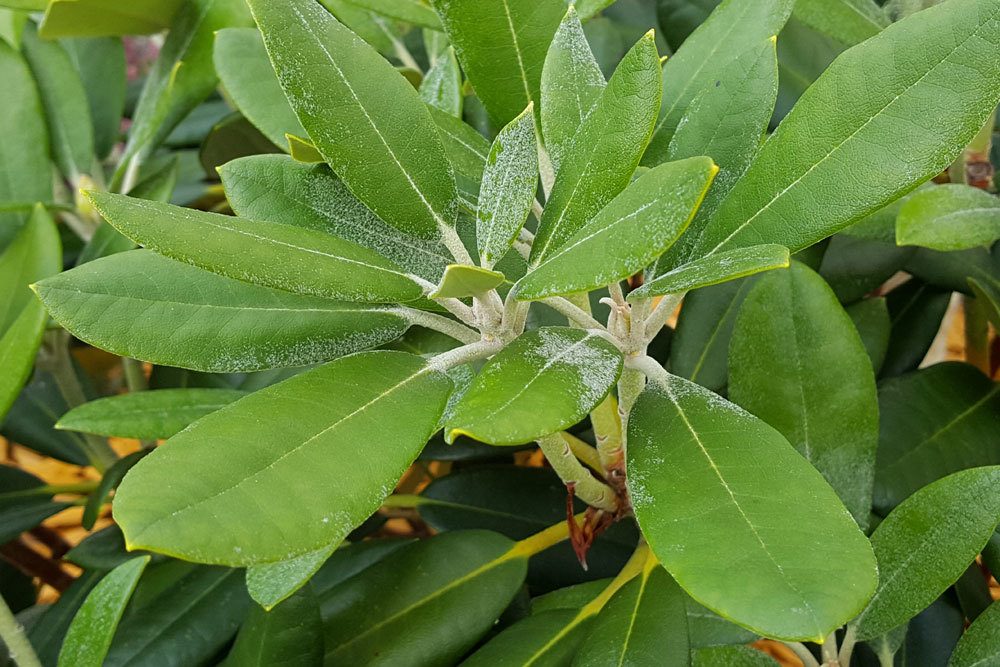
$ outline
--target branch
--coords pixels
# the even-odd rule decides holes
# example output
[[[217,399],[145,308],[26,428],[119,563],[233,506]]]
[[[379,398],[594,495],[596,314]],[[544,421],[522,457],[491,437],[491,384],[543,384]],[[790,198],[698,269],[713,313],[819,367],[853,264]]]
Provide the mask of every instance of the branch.
[[[666,323],[684,297],[684,293],[663,296],[653,311],[645,321],[644,326],[645,334],[649,340],[656,336]]]
[[[475,343],[481,339],[481,334],[459,322],[437,314],[410,308],[404,306],[395,310],[412,324],[425,327],[449,336],[465,344]]]
[[[471,361],[488,357],[498,351],[503,346],[500,342],[493,340],[489,341],[481,341],[453,349],[431,358],[428,364],[428,369],[442,372]]]
[[[574,455],[569,442],[559,432],[542,438],[537,441],[544,455],[565,485],[574,485],[575,495],[592,507],[614,513],[618,510],[618,499],[613,489],[593,476]]]
[[[542,300],[542,302],[565,316],[571,321],[585,328],[589,329],[606,330],[604,326],[592,316],[568,300],[562,297],[550,297]]]

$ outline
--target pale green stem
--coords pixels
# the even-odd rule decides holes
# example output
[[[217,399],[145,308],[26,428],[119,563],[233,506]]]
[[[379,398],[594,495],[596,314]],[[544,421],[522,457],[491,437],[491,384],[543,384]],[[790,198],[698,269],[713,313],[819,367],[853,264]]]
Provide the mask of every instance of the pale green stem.
[[[620,282],[614,282],[608,286],[608,292],[614,303],[619,306],[625,306],[626,302],[624,294]]]
[[[441,223],[440,228],[443,242],[458,263],[473,266],[477,265],[469,253],[454,227],[442,224]]]
[[[796,642],[781,642],[786,646],[803,662],[804,667],[820,667],[818,662],[807,648],[802,643]]]
[[[600,457],[596,448],[567,432],[562,432],[561,435],[566,441],[577,459],[603,477],[604,473]]]
[[[476,317],[471,307],[470,307],[458,299],[452,298],[434,298],[433,300],[460,319],[464,323],[471,327],[477,327]],[[408,277],[422,287],[426,296],[428,296],[436,290],[437,286],[430,282],[417,276],[408,273]]]
[[[610,512],[618,511],[618,504],[616,494],[611,488],[594,477],[573,454],[570,444],[559,432],[543,437],[537,441],[543,453],[555,472],[566,485],[573,485],[575,495],[589,505]]]
[[[847,629],[841,645],[838,658],[839,662],[842,667],[850,667],[854,649],[857,641],[856,634],[856,628],[850,625]]]
[[[6,646],[11,657],[18,667],[41,667],[41,664],[23,629],[14,616],[4,599],[0,595],[0,638]]]
[[[562,297],[549,297],[541,301],[566,317],[571,321],[587,329],[606,330],[604,326],[592,316],[568,300]]]
[[[462,324],[444,316],[429,312],[403,307],[395,310],[413,325],[422,326],[440,332],[465,344],[470,344],[480,340],[481,336],[478,332]]]
[[[650,340],[655,337],[666,324],[666,323],[684,297],[684,293],[664,296],[653,311],[646,320],[644,327],[647,339]]]
[[[387,497],[382,503],[382,507],[387,508],[410,509],[416,508],[426,503],[428,500],[421,496],[413,494],[394,494]]]
[[[837,667],[839,663],[838,658],[838,654],[836,638],[836,633],[832,632],[825,640],[821,647],[821,655],[825,666]]]
[[[456,366],[473,361],[491,356],[497,352],[503,345],[497,341],[480,341],[445,352],[430,359],[428,363],[428,370],[446,371]]]
[[[134,392],[145,391],[148,387],[147,379],[144,374],[141,361],[123,356],[122,361],[126,385],[130,392]]]

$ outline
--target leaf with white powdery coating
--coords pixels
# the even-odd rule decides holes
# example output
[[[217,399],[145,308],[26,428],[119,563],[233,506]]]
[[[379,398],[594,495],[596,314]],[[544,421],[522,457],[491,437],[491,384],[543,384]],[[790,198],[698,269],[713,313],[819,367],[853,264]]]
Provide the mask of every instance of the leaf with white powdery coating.
[[[544,327],[521,335],[488,362],[459,403],[444,429],[449,442],[459,435],[464,435],[494,445],[519,445],[564,429],[581,420],[602,401],[617,381],[623,365],[622,355],[611,343],[595,333],[562,327]]]
[[[901,208],[896,220],[896,243],[901,246],[914,245],[941,251],[955,251],[981,246],[988,246],[1000,237],[1000,198],[980,189],[960,184],[947,184],[923,190],[912,195]]]
[[[378,53],[313,0],[288,0],[279,4],[268,0],[247,0],[260,28],[272,63],[291,106],[325,160],[361,201],[389,224],[423,239],[439,238],[443,227],[454,227],[457,210],[457,195],[454,176],[431,117],[417,91]]]
[[[420,96],[426,104],[461,119],[464,100],[462,89],[462,79],[461,72],[453,50],[450,48],[439,57],[427,72],[419,87]]]
[[[531,212],[537,190],[539,169],[532,103],[525,110],[498,134],[490,150],[483,174],[477,209],[477,243],[482,266],[490,269],[507,254]]]
[[[262,222],[190,209],[102,192],[88,192],[89,199],[106,220],[120,232],[140,245],[166,256],[230,278],[290,292],[352,301],[389,303],[411,301],[423,296],[421,287],[392,263],[367,248],[323,233],[282,224]]]
[[[662,295],[681,294],[697,289],[776,269],[788,267],[790,262],[789,250],[781,245],[768,245],[752,246],[710,256],[682,265],[629,293],[628,300],[630,302]]]
[[[659,560],[689,594],[702,604],[730,620],[769,637],[820,642],[860,611],[875,589],[877,575],[871,546],[828,483],[776,430],[708,390],[664,371],[650,381],[633,408],[628,424],[628,484],[636,516],[644,536]],[[735,585],[718,575],[725,562],[717,547],[723,539],[732,553],[740,554],[741,581]],[[837,544],[837,558],[830,558],[828,544]]]
[[[943,170],[981,128],[1000,97],[1000,0],[951,0],[906,18],[840,56],[804,95],[765,144],[758,157],[719,208],[690,256],[759,243],[778,242],[797,252],[876,211]]]
[[[241,566],[289,559],[339,541],[377,509],[434,431],[453,386],[447,375],[430,369],[424,359],[405,353],[383,351],[351,355],[257,392],[206,417],[150,454],[127,474],[116,495],[113,512],[131,548],[144,548],[200,562]],[[244,437],[248,419],[255,423],[254,439]],[[261,414],[283,414],[282,420],[261,419]],[[310,490],[306,495],[294,493],[294,488]]]

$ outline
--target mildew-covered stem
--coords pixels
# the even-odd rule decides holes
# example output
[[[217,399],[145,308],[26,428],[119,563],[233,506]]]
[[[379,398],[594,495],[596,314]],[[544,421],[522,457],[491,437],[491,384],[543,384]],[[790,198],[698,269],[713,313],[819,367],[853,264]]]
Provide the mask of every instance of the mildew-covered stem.
[[[611,487],[597,479],[574,455],[569,441],[560,432],[543,437],[537,442],[555,472],[567,486],[572,485],[575,495],[592,507],[614,513],[618,508],[617,496]]]
[[[573,322],[587,329],[606,330],[604,326],[592,316],[565,298],[559,297],[549,297],[541,301],[565,316]]]
[[[459,322],[437,314],[410,308],[402,307],[397,312],[412,324],[425,327],[444,334],[465,344],[475,343],[481,339],[480,333]]]
[[[429,370],[445,371],[468,362],[489,357],[501,349],[502,345],[498,340],[483,340],[448,351],[432,358],[428,363]]]
[[[10,656],[18,667],[41,667],[41,664],[23,629],[14,616],[4,599],[0,595],[0,638],[6,646]]]

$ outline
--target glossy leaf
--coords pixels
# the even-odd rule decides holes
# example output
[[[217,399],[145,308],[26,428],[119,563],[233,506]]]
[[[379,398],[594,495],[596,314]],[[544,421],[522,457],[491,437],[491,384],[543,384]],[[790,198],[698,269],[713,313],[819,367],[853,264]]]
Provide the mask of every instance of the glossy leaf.
[[[269,612],[254,606],[242,625],[225,663],[234,667],[290,667],[322,664],[323,654],[323,628],[318,601],[311,587],[307,586]]]
[[[629,492],[643,534],[657,558],[693,598],[727,618],[767,636],[786,639],[821,641],[833,630],[857,614],[874,591],[877,575],[870,545],[827,482],[773,428],[707,390],[681,378],[665,375],[649,382],[635,405],[628,423]],[[741,554],[739,584],[731,586],[717,575],[721,566],[718,542],[724,539],[732,552]],[[832,560],[822,547],[832,539],[838,546],[838,558]],[[806,532],[792,526],[810,526]]]
[[[62,417],[55,427],[64,430],[70,430],[109,436],[150,440],[169,438],[199,419],[243,397],[246,393],[236,390],[197,388],[183,389],[168,389],[131,393],[99,399],[76,407]]]
[[[334,543],[296,557],[286,560],[256,565],[247,568],[246,583],[249,594],[264,610],[269,611],[304,587],[335,551],[338,545]]]
[[[591,50],[575,7],[571,5],[554,36],[546,56],[542,73],[540,97],[541,103],[540,116],[545,146],[557,174],[565,154],[570,150],[574,140],[583,123],[599,100],[607,84]]]
[[[59,655],[59,665],[78,667],[99,667],[103,664],[122,615],[140,577],[150,560],[150,556],[142,556],[125,562],[107,574],[89,594],[70,626]]]
[[[201,562],[244,565],[288,559],[341,540],[376,509],[433,432],[451,389],[451,381],[414,355],[395,352],[369,352],[346,357],[257,392],[205,418],[173,438],[130,471],[116,494],[115,518],[122,527],[130,546],[171,553]],[[251,442],[244,437],[245,423],[262,411],[285,415],[285,419],[258,423]],[[286,481],[290,475],[311,492],[304,496],[288,496]],[[334,470],[339,480],[335,486],[327,483]],[[184,478],[177,478],[176,470],[188,471]]]
[[[954,0],[902,20],[838,58],[807,91],[764,146],[757,159],[721,205],[693,252],[692,256],[756,243],[779,242],[796,251],[824,238],[893,201],[947,167],[959,151],[978,131],[997,101],[1000,78],[1000,26],[995,19],[1000,0]]]
[[[441,227],[453,227],[457,209],[454,177],[435,127],[416,90],[378,53],[312,0],[292,0],[278,4],[264,0],[250,0],[251,9],[262,31],[269,56],[290,104],[325,160],[360,200],[390,225],[424,239],[438,238]]]
[[[421,240],[403,233],[380,219],[359,201],[327,167],[301,164],[282,156],[259,155],[239,159],[225,165],[219,170],[229,202],[239,215],[248,218],[298,226],[327,233],[367,247],[412,273],[437,283],[448,264],[455,261],[440,242]]]
[[[620,63],[597,104],[579,130],[570,150],[565,153],[545,208],[531,252],[531,263],[537,264],[551,256],[628,185],[651,133],[660,98],[659,57],[651,31],[636,43]]]
[[[668,294],[682,294],[689,291],[730,281],[767,271],[788,267],[790,262],[788,249],[778,245],[762,245],[742,248],[702,258],[676,268],[635,290],[627,296],[630,302]]]
[[[238,280],[296,293],[366,302],[392,302],[413,300],[421,296],[422,289],[391,262],[362,246],[308,229],[204,212],[106,193],[90,192],[89,197],[103,217],[119,231],[137,243],[168,257]]]
[[[437,289],[430,295],[434,298],[462,298],[474,296],[480,296],[502,284],[505,280],[503,274],[498,272],[473,266],[453,264],[448,266]]]
[[[139,249],[92,262],[37,284],[35,289],[53,317],[80,339],[121,355],[161,364],[212,372],[237,372],[312,364],[393,341],[409,327],[401,312],[383,307],[346,303],[259,287],[213,274]],[[164,331],[177,331],[184,338],[172,339]]]
[[[531,615],[510,626],[493,638],[462,663],[466,667],[487,667],[504,664],[519,665],[568,665],[586,637],[594,619],[593,614],[582,617],[577,609],[553,609]]]
[[[881,424],[876,481],[876,507],[886,513],[919,489],[948,474],[971,467],[1000,464],[1000,434],[996,428],[1000,413],[1000,387],[971,365],[951,362],[939,364],[883,382],[879,388],[879,405]]]
[[[44,38],[141,34],[158,32],[171,25],[171,20],[185,0],[138,0],[125,7],[115,0],[50,0],[41,27],[41,33]]]
[[[900,210],[896,223],[896,242],[900,245],[915,245],[942,251],[962,250],[979,246],[987,246],[1000,237],[1000,199],[982,190],[969,186],[954,184],[927,189],[913,195]]]
[[[730,345],[729,398],[779,431],[825,477],[862,528],[867,526],[871,508],[879,425],[879,417],[875,378],[867,352],[853,324],[827,284],[816,273],[797,262],[788,271],[774,272],[761,277],[743,302]]]
[[[904,623],[928,606],[957,579],[987,543],[1000,519],[1000,497],[995,491],[1000,480],[1000,466],[966,469],[939,480],[915,493],[897,507],[878,527],[872,536],[872,543],[878,562],[880,577],[878,587],[868,606],[853,623],[861,640],[878,636]]]
[[[215,38],[214,63],[222,85],[237,107],[273,144],[280,146],[284,145],[286,133],[306,137],[306,133],[284,95],[270,62],[260,32],[254,29],[228,28],[218,32]]]
[[[884,9],[873,0],[798,0],[794,13],[795,17],[803,23],[847,45],[857,44],[875,35],[888,25],[889,21]]]
[[[420,97],[429,105],[458,118],[462,117],[463,102],[462,83],[461,71],[453,50],[449,48],[447,52],[436,59],[420,84],[419,89]]]
[[[453,44],[462,67],[495,124],[500,127],[505,126],[532,102],[540,103],[539,91],[543,65],[547,50],[566,8],[564,0],[501,0],[497,3],[485,3],[474,0],[432,0],[432,5],[440,17],[449,40]]]
[[[544,327],[521,335],[488,362],[457,406],[445,429],[446,438],[450,441],[460,434],[494,445],[519,445],[561,430],[578,422],[600,403],[618,380],[623,362],[621,353],[609,342],[597,334],[578,329]]]
[[[989,665],[1000,661],[1000,602],[995,602],[978,617],[966,631],[956,647],[948,663],[949,667],[972,667]]]
[[[661,165],[645,173],[616,197],[595,216],[551,253],[516,286],[518,299],[527,300],[588,291],[620,281],[640,271],[673,244],[688,226],[710,186],[718,169],[709,158],[701,157]]]
[[[663,99],[653,138],[643,160],[644,165],[653,166],[667,159],[670,144],[686,111],[701,91],[715,84],[730,63],[749,49],[756,51],[770,38],[778,34],[792,11],[794,0],[765,0],[749,3],[738,0],[726,0],[687,38],[673,56],[664,65],[662,76]]]
[[[462,531],[442,534],[398,549],[356,576],[342,582],[324,596],[323,608],[327,664],[394,665],[415,660],[430,664],[452,664],[491,628],[523,582],[528,558],[517,553],[513,542],[497,534],[484,531]]]
[[[534,203],[538,184],[539,171],[533,111],[533,104],[529,105],[525,110],[498,134],[490,150],[482,177],[477,210],[477,244],[482,265],[490,269],[507,254],[528,217]]]

